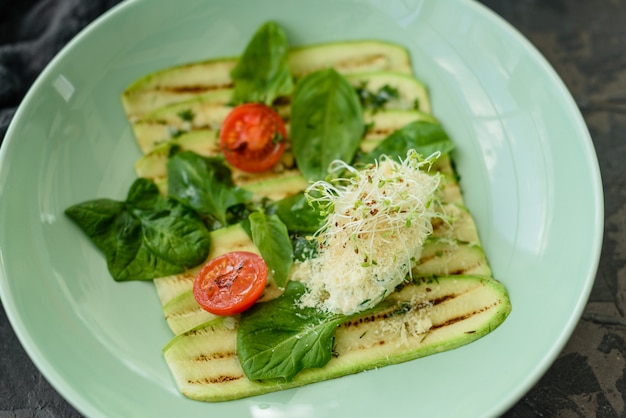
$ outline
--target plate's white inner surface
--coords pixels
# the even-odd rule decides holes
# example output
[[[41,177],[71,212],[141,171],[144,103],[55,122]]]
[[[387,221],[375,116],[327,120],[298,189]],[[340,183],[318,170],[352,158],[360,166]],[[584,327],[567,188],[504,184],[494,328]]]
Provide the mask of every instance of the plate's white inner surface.
[[[122,6],[73,42],[43,74],[17,114],[2,151],[0,171],[0,232],[3,303],[17,332],[30,355],[60,392],[85,414],[96,416],[177,416],[191,414],[267,417],[380,416],[381,407],[397,415],[472,416],[498,414],[526,391],[557,354],[577,319],[590,287],[599,250],[601,217],[601,194],[595,158],[584,125],[561,83],[530,47],[506,25],[480,7],[464,1],[318,1],[237,2],[189,0],[175,2],[161,1],[136,1]],[[133,80],[151,71],[187,61],[239,54],[256,28],[270,18],[283,26],[294,45],[334,40],[372,38],[400,42],[410,49],[416,74],[430,88],[434,112],[458,146],[454,154],[466,202],[475,219],[496,278],[508,286],[514,310],[503,325],[487,337],[462,348],[423,359],[297,389],[227,403],[207,404],[186,400],[177,392],[160,352],[171,337],[151,283],[116,283],[109,277],[104,259],[62,212],[73,203],[104,197],[122,200],[135,177],[133,166],[139,154],[119,101],[120,92]]]

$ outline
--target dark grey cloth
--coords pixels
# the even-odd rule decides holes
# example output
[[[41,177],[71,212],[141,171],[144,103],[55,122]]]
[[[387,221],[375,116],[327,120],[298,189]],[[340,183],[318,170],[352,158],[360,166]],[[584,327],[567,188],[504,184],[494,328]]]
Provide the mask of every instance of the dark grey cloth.
[[[121,1],[119,0],[22,0],[18,1],[0,0],[0,141],[4,138],[7,128],[14,113],[23,97],[38,75],[59,50],[73,37],[98,16]]]

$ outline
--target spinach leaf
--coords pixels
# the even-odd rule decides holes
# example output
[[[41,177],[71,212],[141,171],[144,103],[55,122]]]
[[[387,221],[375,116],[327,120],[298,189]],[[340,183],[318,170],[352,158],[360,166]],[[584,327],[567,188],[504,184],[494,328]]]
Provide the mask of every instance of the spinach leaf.
[[[290,238],[291,238],[294,256],[293,255],[294,260],[299,260],[303,261],[308,258],[313,258],[318,255],[319,247],[319,242],[315,238],[307,237],[302,236],[298,234],[292,234]]]
[[[250,380],[280,379],[290,381],[301,369],[321,367],[331,359],[334,331],[342,321],[347,320],[345,316],[328,313],[311,308],[300,309],[295,305],[306,289],[300,282],[290,281],[283,295],[278,298],[268,302],[256,305],[242,314],[237,335],[237,353],[244,372]]]
[[[109,272],[116,281],[143,280],[179,273],[204,261],[208,253],[210,244],[210,235],[200,217],[193,211],[177,201],[161,196],[156,185],[147,179],[139,178],[133,183],[124,202],[115,201],[110,199],[97,199],[71,206],[64,213],[75,222],[104,254]]]
[[[414,149],[425,158],[438,151],[445,155],[454,149],[454,144],[439,123],[433,123],[425,121],[416,121],[408,124],[386,137],[378,146],[368,153],[359,158],[359,162],[367,163],[371,163],[378,159],[384,154],[392,158],[405,157],[410,149]]]
[[[267,216],[263,212],[256,211],[249,215],[251,236],[254,243],[256,245],[273,276],[276,283],[281,288],[285,286],[293,261],[293,250],[290,238],[286,227],[277,215],[272,215]]]
[[[307,180],[318,180],[326,177],[329,164],[337,158],[351,163],[358,148],[364,132],[364,125],[361,106],[355,89],[338,73],[333,68],[313,72],[299,82],[292,97],[291,134],[292,146],[297,165]]]
[[[246,102],[262,102],[270,106],[277,97],[290,95],[293,89],[293,80],[288,65],[288,45],[286,36],[283,30],[275,22],[267,22],[259,28],[249,43],[237,64],[231,72],[231,77],[234,82],[233,100],[236,105]]]
[[[184,151],[170,157],[167,164],[168,180],[168,195],[177,199],[194,209],[202,215],[213,217],[223,226],[228,225],[227,213],[228,209],[249,200],[253,193],[235,186],[232,181],[230,170],[221,159],[203,157],[190,151]]]
[[[272,203],[268,208],[268,212],[275,213],[281,219],[286,226],[289,232],[308,233],[314,233],[323,225],[324,217],[320,210],[315,203],[309,203],[303,192],[301,192]]]

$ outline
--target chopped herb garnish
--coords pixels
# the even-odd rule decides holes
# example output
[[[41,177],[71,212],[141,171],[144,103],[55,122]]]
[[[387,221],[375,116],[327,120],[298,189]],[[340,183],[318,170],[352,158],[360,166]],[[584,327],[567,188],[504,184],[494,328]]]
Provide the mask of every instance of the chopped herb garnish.
[[[272,139],[272,144],[277,144],[284,141],[284,137],[282,136],[280,132],[276,131],[273,136]]]
[[[375,112],[383,109],[388,102],[392,100],[398,100],[400,96],[397,89],[386,84],[378,89],[377,91],[373,92],[367,89],[366,82],[361,82],[359,86],[355,87],[363,108],[372,110]]]
[[[364,135],[368,132],[372,130],[374,130],[373,129],[375,125],[374,121],[372,121],[370,122],[365,124]]]
[[[170,139],[172,139],[180,137],[184,132],[185,131],[183,131],[177,127],[173,126],[168,126],[168,134]]]
[[[195,115],[191,109],[188,109],[181,111],[177,114],[180,118],[182,120],[186,122],[192,122],[195,116]]]

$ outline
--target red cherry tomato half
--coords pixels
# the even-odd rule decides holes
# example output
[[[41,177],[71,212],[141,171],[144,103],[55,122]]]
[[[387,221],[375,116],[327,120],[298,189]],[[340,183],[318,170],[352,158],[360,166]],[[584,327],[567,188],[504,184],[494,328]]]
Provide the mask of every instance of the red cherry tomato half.
[[[220,130],[220,147],[227,161],[236,168],[248,172],[259,172],[267,170],[274,166],[280,159],[284,151],[287,134],[284,123],[278,113],[271,108],[261,103],[247,103],[235,107],[225,119]]]
[[[203,309],[216,315],[225,316],[238,314],[250,308],[262,294],[267,280],[267,267],[262,257],[254,253],[242,251],[236,251],[222,255],[211,260],[202,267],[194,282],[193,292],[196,300]]]

